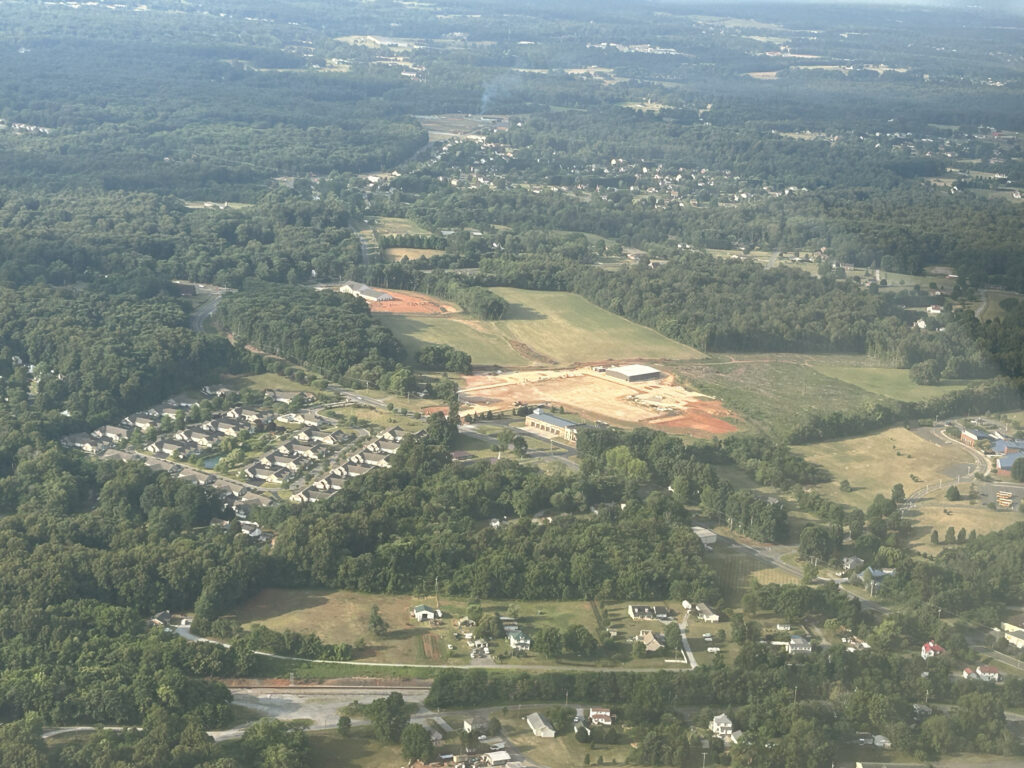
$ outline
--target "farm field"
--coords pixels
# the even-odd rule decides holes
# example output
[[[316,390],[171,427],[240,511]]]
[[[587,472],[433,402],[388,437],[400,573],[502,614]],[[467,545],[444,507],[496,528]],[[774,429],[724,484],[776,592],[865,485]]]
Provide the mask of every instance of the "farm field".
[[[519,403],[546,403],[560,405],[587,418],[631,426],[641,425],[656,429],[704,436],[729,433],[737,430],[733,415],[718,402],[702,394],[673,385],[673,380],[667,377],[656,381],[628,383],[587,367],[571,370],[523,371],[500,374],[468,376],[460,393],[463,414],[474,414],[509,410]]]
[[[838,502],[867,508],[878,492],[888,496],[893,485],[902,483],[908,497],[919,487],[936,482],[948,483],[957,476],[970,474],[974,469],[973,457],[967,450],[951,443],[935,443],[905,428],[893,428],[874,435],[794,447],[794,451],[809,461],[823,466],[831,472],[833,480],[815,487],[818,492]],[[846,478],[853,487],[853,491],[845,493],[839,490],[839,483]]]
[[[356,660],[411,664],[469,664],[470,658],[465,641],[454,641],[453,620],[465,615],[469,601],[463,598],[444,598],[439,605],[445,616],[437,626],[418,622],[409,615],[410,608],[418,603],[433,604],[433,597],[402,595],[374,595],[345,591],[266,589],[241,606],[234,617],[244,625],[260,623],[279,631],[290,629],[301,632],[315,632],[327,642],[356,644],[361,638],[366,641],[366,650],[356,654]],[[590,604],[584,601],[558,602],[519,601],[513,604],[506,602],[480,601],[484,614],[497,612],[516,617],[527,634],[542,626],[556,626],[562,629],[571,624],[583,624],[594,634],[598,629]],[[391,628],[388,636],[382,639],[374,638],[367,627],[371,605],[377,605],[381,615]],[[454,652],[447,649],[448,643],[455,645]]]
[[[702,357],[698,351],[604,310],[577,295],[563,292],[532,291],[510,288],[494,288],[494,292],[509,302],[510,306],[505,318],[499,321],[479,321],[464,316],[422,319],[416,324],[394,322],[390,317],[383,321],[407,347],[414,350],[428,343],[447,343],[470,354],[475,365],[508,367],[569,365],[575,363],[634,360],[687,360]]]
[[[834,365],[817,363],[812,364],[815,370],[826,376],[845,382],[868,392],[907,402],[917,402],[941,396],[947,392],[968,387],[971,381],[944,381],[938,386],[928,386],[915,384],[910,378],[909,370],[887,368]]]

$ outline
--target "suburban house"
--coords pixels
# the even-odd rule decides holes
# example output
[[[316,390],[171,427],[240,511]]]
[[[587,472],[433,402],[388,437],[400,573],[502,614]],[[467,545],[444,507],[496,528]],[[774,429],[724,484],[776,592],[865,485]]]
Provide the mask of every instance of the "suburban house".
[[[422,622],[442,618],[442,612],[423,604],[419,604],[412,608],[410,612],[413,617],[418,621]]]
[[[511,756],[506,750],[497,750],[496,751],[488,752],[483,755],[484,760],[488,765],[495,766],[503,766],[510,762]]]
[[[144,415],[133,415],[121,420],[124,425],[135,427],[144,431],[159,425],[159,419]]]
[[[531,641],[529,637],[524,634],[521,630],[515,629],[507,633],[507,637],[509,641],[511,649],[515,651],[529,651],[531,646]]]
[[[186,480],[195,484],[204,486],[212,484],[215,480],[214,476],[200,472],[186,467],[178,476],[180,480]]]
[[[638,635],[633,638],[634,642],[640,642],[644,647],[645,652],[650,653],[661,651],[665,646],[665,635],[661,633],[656,633],[650,630],[642,630]]]
[[[942,654],[946,651],[942,647],[930,640],[922,645],[921,654],[922,659],[928,659]]]
[[[465,719],[463,723],[463,731],[466,733],[474,733],[472,732],[482,733],[486,728],[486,721],[483,717],[475,716],[469,719]]]
[[[1024,613],[1001,623],[1000,629],[1008,643],[1019,649],[1024,647]]]
[[[633,605],[631,604],[627,606],[627,612],[631,619],[636,620],[651,619],[655,618],[653,607],[645,605]]]
[[[710,722],[708,728],[713,734],[723,739],[731,736],[733,732],[733,724],[726,714],[722,713],[714,717]]]
[[[260,412],[252,409],[236,407],[228,411],[225,415],[232,419],[240,419],[251,423],[255,423],[261,421],[262,415]]]
[[[360,464],[371,467],[381,467],[386,468],[391,466],[385,454],[376,453],[365,451],[351,457],[351,461]]]
[[[590,708],[588,716],[593,725],[600,725],[611,726],[613,723],[613,718],[610,709],[604,708]]]
[[[127,428],[110,425],[105,425],[93,431],[92,436],[101,439],[109,440],[115,442],[128,439],[130,432]]]
[[[345,475],[351,477],[358,477],[363,475],[370,471],[373,468],[369,467],[346,463],[342,468],[345,470]]]
[[[213,447],[220,438],[218,436],[205,431],[193,429],[178,430],[174,435],[174,439],[183,442],[195,445],[204,448],[208,448]]]
[[[171,456],[189,452],[189,445],[174,441],[167,440],[165,441],[156,441],[146,446],[145,450],[150,453]]]
[[[572,443],[577,442],[577,435],[580,424],[542,411],[538,408],[534,413],[526,416],[525,427],[537,430]]]
[[[554,738],[556,734],[554,729],[550,723],[539,712],[533,712],[527,718],[527,722],[535,736],[542,738]]]
[[[388,454],[392,455],[396,453],[401,445],[397,442],[381,439],[369,444],[365,449],[369,451]]]
[[[294,439],[304,442],[314,442],[326,445],[334,445],[338,442],[334,435],[317,429],[306,429],[296,434]]]
[[[699,602],[694,606],[700,620],[709,623],[716,623],[720,621],[720,616],[714,612],[703,602]]]
[[[983,665],[976,668],[965,667],[962,674],[965,679],[978,679],[989,682],[999,682],[1001,679],[1001,674],[997,668],[987,665]]]
[[[335,491],[339,490],[343,487],[345,482],[344,477],[332,474],[330,474],[322,478],[315,483],[315,488],[324,491]]]
[[[940,305],[931,305],[926,308],[926,314],[930,316],[934,316],[941,315],[943,311],[943,307]]]
[[[812,645],[807,639],[799,635],[793,635],[788,642],[787,650],[789,654],[806,653],[810,653],[812,650]]]
[[[293,472],[300,468],[300,464],[297,459],[274,452],[263,456],[258,460],[262,466],[283,468]]]

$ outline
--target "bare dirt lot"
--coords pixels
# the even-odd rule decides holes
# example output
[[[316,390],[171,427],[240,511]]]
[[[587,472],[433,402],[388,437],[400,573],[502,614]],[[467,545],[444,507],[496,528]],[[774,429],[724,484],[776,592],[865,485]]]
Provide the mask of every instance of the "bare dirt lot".
[[[371,312],[393,314],[418,314],[435,315],[457,313],[461,311],[458,307],[425,294],[405,291],[394,291],[387,288],[387,292],[394,297],[394,301],[380,301],[370,303]]]
[[[706,396],[674,385],[673,377],[667,376],[657,381],[629,383],[596,371],[592,368],[585,367],[569,370],[551,370],[507,373],[498,375],[468,376],[460,394],[463,414],[480,414],[490,410],[506,410],[517,404],[553,404],[594,419],[625,425],[641,425],[669,432],[703,435],[736,432],[737,426],[724,419],[734,416],[721,403]]]

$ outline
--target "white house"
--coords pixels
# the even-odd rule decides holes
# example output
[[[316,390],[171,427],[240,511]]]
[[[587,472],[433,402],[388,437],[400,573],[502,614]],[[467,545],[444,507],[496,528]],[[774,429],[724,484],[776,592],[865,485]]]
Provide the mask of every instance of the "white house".
[[[811,643],[805,638],[799,635],[795,635],[790,638],[787,649],[790,654],[805,653],[810,653],[812,649]]]
[[[695,605],[699,620],[709,623],[716,623],[720,621],[720,616],[709,608],[705,603],[700,602]]]
[[[613,718],[610,709],[604,708],[590,708],[589,713],[589,717],[592,723],[596,725],[602,725],[611,726],[613,723]]]
[[[535,736],[543,738],[554,738],[556,734],[552,725],[538,712],[533,712],[527,718],[527,722]]]
[[[708,727],[714,735],[724,739],[730,737],[733,731],[733,724],[726,714],[722,713],[714,717],[710,722]]]

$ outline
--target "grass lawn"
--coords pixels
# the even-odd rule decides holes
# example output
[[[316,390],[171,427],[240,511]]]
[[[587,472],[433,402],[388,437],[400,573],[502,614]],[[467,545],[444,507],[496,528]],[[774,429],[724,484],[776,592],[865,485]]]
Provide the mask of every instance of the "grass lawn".
[[[707,562],[715,570],[725,601],[725,607],[734,609],[739,607],[742,596],[750,587],[753,578],[762,584],[776,583],[781,584],[798,584],[801,578],[777,567],[772,566],[745,552],[717,545],[715,549],[706,555]],[[703,625],[693,624],[695,630]]]
[[[874,435],[796,447],[792,449],[808,460],[824,466],[832,473],[833,478],[831,482],[815,486],[818,492],[838,502],[866,508],[878,492],[888,496],[895,483],[902,483],[908,496],[921,485],[939,482],[951,482],[955,476],[973,471],[973,460],[966,450],[951,444],[936,444],[906,429],[893,428]],[[854,489],[846,494],[838,489],[842,479],[848,479]]]
[[[383,745],[371,739],[354,736],[343,738],[333,731],[316,731],[308,733],[311,751],[310,768],[397,768],[407,764],[401,753],[400,745]]]
[[[610,764],[613,759],[619,764],[623,764],[631,751],[630,745],[588,745],[578,742],[572,733],[552,738],[535,737],[525,722],[525,717],[534,710],[528,707],[523,707],[521,718],[509,717],[501,718],[503,734],[528,761],[551,768],[581,768],[584,764],[585,756],[589,753],[591,758],[590,765],[596,765],[598,756],[603,757],[604,764]]]
[[[941,396],[952,390],[962,389],[973,383],[968,381],[945,381],[937,386],[926,386],[916,384],[910,380],[909,370],[874,367],[843,366],[824,364],[815,364],[813,368],[824,375],[853,385],[868,392],[907,402],[918,402]]]
[[[429,343],[445,343],[469,353],[476,365],[515,367],[534,365],[556,365],[613,360],[689,360],[702,356],[696,350],[604,310],[575,294],[549,291],[532,291],[510,288],[492,289],[510,304],[506,317],[499,321],[479,321],[463,315],[435,316],[382,316],[381,320],[412,352]]]

